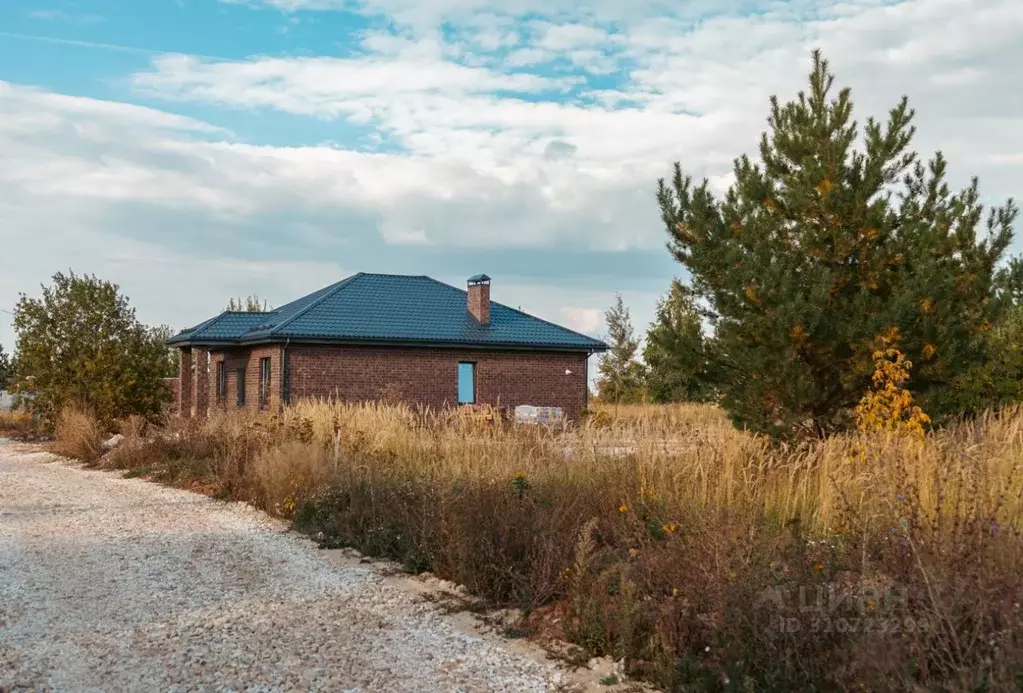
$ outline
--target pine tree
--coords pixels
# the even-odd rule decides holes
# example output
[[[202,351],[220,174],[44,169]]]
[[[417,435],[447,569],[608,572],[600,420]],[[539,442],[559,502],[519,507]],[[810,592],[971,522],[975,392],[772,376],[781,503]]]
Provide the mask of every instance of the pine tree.
[[[999,273],[997,279],[997,292],[998,298],[1010,307],[1023,308],[1023,258],[1012,258]]]
[[[996,300],[1000,301],[1005,312],[986,335],[982,345],[985,360],[958,377],[953,382],[951,396],[958,410],[966,412],[979,412],[1023,401],[1023,260],[1017,259],[1012,260],[999,274]]]
[[[984,358],[978,345],[1004,309],[992,297],[996,267],[1010,242],[1017,210],[1012,200],[988,213],[984,238],[977,238],[984,217],[976,180],[960,193],[952,193],[945,181],[947,163],[939,152],[925,166],[910,149],[914,114],[905,98],[890,112],[885,126],[869,118],[862,132],[853,118],[850,89],[832,94],[834,76],[816,51],[808,91],[785,105],[772,97],[768,132],[761,137],[759,165],[743,155],[734,164],[735,182],[722,200],[712,194],[706,181],[696,187],[677,163],[671,183],[659,182],[658,199],[674,256],[690,271],[692,293],[709,307],[717,345],[716,384],[732,420],[754,430],[784,435],[802,429],[818,433],[852,425],[851,410],[871,385],[873,342],[894,326],[901,335],[901,350],[915,366],[906,386],[926,413],[936,418],[953,413],[949,384]],[[852,147],[862,134],[863,150]]]
[[[634,338],[629,311],[620,294],[616,294],[616,302],[605,314],[610,350],[602,355],[598,363],[599,374],[597,384],[600,400],[605,402],[620,403],[633,403],[642,401],[644,374],[642,364],[637,361],[638,341]]]
[[[643,359],[647,367],[646,383],[648,396],[655,402],[706,401],[712,392],[708,386],[708,356],[706,352],[710,345],[705,340],[700,316],[684,286],[676,278],[667,293],[658,303],[656,320],[651,324],[647,333],[643,354]]]

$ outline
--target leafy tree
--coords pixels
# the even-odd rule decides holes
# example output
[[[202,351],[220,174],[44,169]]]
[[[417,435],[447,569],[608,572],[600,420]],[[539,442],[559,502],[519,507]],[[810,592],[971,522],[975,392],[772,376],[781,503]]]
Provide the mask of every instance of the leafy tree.
[[[655,402],[706,401],[712,393],[708,385],[708,356],[706,352],[710,345],[704,336],[701,319],[685,287],[676,279],[672,283],[666,295],[658,302],[656,319],[649,327],[644,346],[643,359],[647,367],[646,384],[648,395]]]
[[[137,322],[134,310],[115,284],[90,276],[56,273],[51,286],[43,286],[42,298],[30,298],[22,293],[14,314],[14,327],[17,335],[18,367],[26,391],[32,394],[28,405],[45,423],[52,425],[61,407],[70,402],[77,402],[89,408],[106,424],[132,413],[155,417],[172,393],[162,380],[168,371],[168,354],[161,330],[153,330]]]
[[[757,430],[781,435],[802,429],[819,433],[851,426],[851,410],[871,386],[873,342],[893,327],[899,328],[901,352],[915,365],[906,385],[925,412],[936,418],[954,413],[954,397],[948,396],[957,377],[983,361],[982,338],[1005,310],[992,298],[997,265],[1010,242],[1017,210],[1012,200],[988,213],[984,238],[977,237],[984,218],[976,181],[959,193],[951,193],[945,179],[947,163],[939,152],[925,166],[910,149],[914,114],[905,98],[890,111],[886,125],[869,118],[862,132],[852,117],[850,89],[831,94],[834,78],[825,60],[815,51],[808,92],[783,106],[772,97],[768,132],[761,137],[759,165],[742,155],[734,164],[735,182],[721,200],[711,192],[706,180],[696,187],[676,163],[672,182],[659,181],[658,199],[673,255],[691,272],[691,292],[707,305],[718,348],[715,382],[733,422]],[[852,147],[862,137],[862,151]]]
[[[616,303],[605,313],[610,349],[599,358],[597,385],[601,401],[616,403],[632,403],[642,401],[643,397],[644,371],[642,364],[637,361],[638,341],[634,338],[629,311],[623,302],[621,295],[616,295]]]
[[[10,356],[4,350],[2,344],[0,344],[0,390],[5,390],[14,373],[14,363]]]
[[[254,295],[243,298],[231,298],[226,310],[233,312],[267,312],[269,308],[268,304],[265,300],[261,300],[257,295]]]
[[[164,377],[171,378],[179,376],[180,352],[178,348],[165,348],[165,358],[161,370]],[[164,344],[176,333],[169,326],[163,325],[153,329],[153,338]]]

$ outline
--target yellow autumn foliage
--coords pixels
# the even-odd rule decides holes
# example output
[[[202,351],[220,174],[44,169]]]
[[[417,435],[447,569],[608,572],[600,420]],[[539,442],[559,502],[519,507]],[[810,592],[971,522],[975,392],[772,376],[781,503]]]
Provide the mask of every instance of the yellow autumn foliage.
[[[876,339],[877,345],[873,353],[874,369],[871,388],[863,397],[854,411],[859,430],[864,432],[887,431],[923,436],[925,426],[931,422],[930,417],[914,404],[913,395],[905,386],[909,379],[912,364],[899,349],[900,334],[897,327],[891,327]]]

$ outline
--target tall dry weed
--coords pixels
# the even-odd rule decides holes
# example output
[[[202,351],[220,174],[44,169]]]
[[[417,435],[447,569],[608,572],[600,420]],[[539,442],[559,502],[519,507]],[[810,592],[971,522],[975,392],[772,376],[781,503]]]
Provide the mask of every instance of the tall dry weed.
[[[84,406],[72,404],[64,407],[59,413],[54,430],[54,451],[62,455],[77,459],[88,464],[94,464],[102,454],[102,443],[105,433],[96,417]]]
[[[284,517],[292,517],[298,505],[326,487],[335,477],[336,470],[330,450],[321,444],[306,443],[298,440],[289,440],[278,446],[268,448],[259,453],[252,462],[250,473],[253,489],[252,501],[260,507]]]

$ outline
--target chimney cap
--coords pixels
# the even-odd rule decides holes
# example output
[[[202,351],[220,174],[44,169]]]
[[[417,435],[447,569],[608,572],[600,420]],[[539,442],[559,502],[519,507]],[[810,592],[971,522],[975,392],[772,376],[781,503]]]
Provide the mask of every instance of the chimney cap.
[[[472,275],[468,280],[468,284],[472,285],[477,284],[487,283],[491,281],[491,278],[485,274],[481,274]]]

